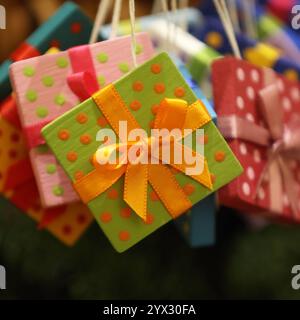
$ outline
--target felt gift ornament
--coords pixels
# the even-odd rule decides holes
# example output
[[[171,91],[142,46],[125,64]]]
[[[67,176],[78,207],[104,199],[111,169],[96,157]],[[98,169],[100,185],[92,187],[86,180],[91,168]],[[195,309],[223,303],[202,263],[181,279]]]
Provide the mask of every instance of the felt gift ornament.
[[[229,57],[214,62],[212,66],[212,75],[215,106],[218,116],[218,125],[233,151],[240,161],[245,170],[245,173],[219,191],[219,202],[249,212],[264,212],[267,216],[286,221],[300,222],[300,216],[299,212],[300,170],[299,162],[300,98],[299,83],[291,81],[267,68],[260,68],[242,60]]]
[[[185,63],[193,78],[193,79],[199,83],[208,79],[210,75],[210,65],[213,60],[221,56],[219,53],[181,28],[162,19],[157,21],[149,27],[149,31],[154,42],[159,48],[171,50]]]
[[[297,63],[297,60],[294,61],[284,56],[281,50],[271,45],[257,41],[246,36],[245,34],[236,32],[235,35],[239,48],[244,59],[256,65],[268,67],[273,69],[277,72],[281,73],[292,80],[296,80],[300,78],[300,64]],[[215,18],[206,18],[203,25],[193,30],[193,34],[198,38],[216,50],[222,55],[226,55],[232,52],[231,47],[225,32],[224,28],[219,20]]]
[[[179,22],[184,21],[189,26],[193,28],[197,28],[201,19],[201,13],[197,9],[189,7],[191,8],[185,8],[176,10],[176,12],[168,12],[168,16],[172,22],[175,20]],[[135,18],[135,32],[147,32],[149,28],[159,20],[166,18],[166,13],[162,12]],[[117,35],[120,36],[129,35],[131,31],[131,27],[130,20],[121,20],[116,31]],[[103,26],[100,31],[100,36],[105,40],[109,38],[112,30],[112,25],[108,24]]]
[[[101,90],[79,105],[44,128],[42,134],[72,181],[74,187],[93,213],[97,221],[117,251],[124,251],[166,223],[182,214],[195,204],[243,172],[241,167],[215,126],[202,102],[198,100],[166,53],[162,53],[137,68],[129,74]],[[111,136],[107,137],[104,148],[98,149],[101,143],[94,138],[103,134],[102,127],[108,129],[115,134],[120,134],[118,124],[126,120],[128,130],[142,128],[150,137],[151,128],[191,128],[196,139],[195,129],[199,128],[203,129],[207,138],[198,140],[205,150],[205,157],[193,151],[203,169],[192,177],[185,173],[186,163],[176,165],[171,161],[170,165],[159,162],[142,165],[127,164],[114,166],[101,165],[96,161],[98,152],[109,152],[114,145],[110,145]],[[91,144],[82,146],[78,138],[83,135],[91,136]],[[86,123],[82,125],[75,121],[79,115],[87,117]],[[63,130],[68,130],[68,139],[60,140],[59,133]],[[144,139],[146,150],[153,139]],[[129,147],[129,141],[123,141],[125,147]],[[70,161],[69,154],[74,155],[74,161]],[[146,155],[137,151],[137,157]],[[178,147],[182,145],[175,140],[174,144]],[[195,142],[191,147],[195,149]]]
[[[195,205],[185,214],[176,219],[175,223],[181,233],[191,247],[197,247],[213,245],[215,242],[216,214],[216,200],[215,195],[210,195]],[[216,122],[216,114],[211,104],[207,100],[198,86],[195,81],[193,81],[189,72],[182,63],[177,62],[177,66],[180,72],[189,86],[193,91],[197,97],[199,99],[203,102],[213,121]]]
[[[0,99],[2,100],[10,94],[11,88],[9,78],[9,66],[14,62],[37,56],[43,54],[51,47],[57,47],[63,50],[67,49],[72,46],[86,43],[88,41],[91,30],[92,24],[90,20],[80,9],[77,5],[71,2],[64,3],[51,18],[42,25],[24,42],[11,54],[9,58],[2,63],[0,67]],[[30,76],[32,72],[29,68],[26,73]]]
[[[11,67],[11,77],[15,92],[20,118],[29,149],[30,156],[43,206],[50,207],[74,202],[79,200],[78,196],[52,153],[46,147],[40,132],[42,127],[67,111],[79,102],[87,98],[101,87],[117,79],[129,71],[132,66],[132,59],[129,36],[90,45],[86,45],[72,48],[66,51],[25,60],[14,63]],[[151,41],[147,34],[137,34],[136,56],[139,63],[144,61],[151,57],[153,53]],[[88,145],[91,139],[87,136],[82,136],[79,143],[83,146]],[[59,139],[64,140],[68,139],[68,130],[60,132]],[[79,115],[76,120],[80,124],[84,125],[88,119]],[[75,155],[69,154],[70,161],[75,161]],[[27,70],[31,71],[29,76]]]
[[[52,209],[42,209],[39,196],[27,152],[27,150],[18,119],[17,111],[13,96],[10,99],[0,105],[0,142],[1,146],[0,159],[0,194],[6,198],[31,218],[38,222],[39,229],[46,229],[66,245],[73,245],[81,236],[93,220],[89,211],[82,203],[77,203],[72,205],[56,207]]]

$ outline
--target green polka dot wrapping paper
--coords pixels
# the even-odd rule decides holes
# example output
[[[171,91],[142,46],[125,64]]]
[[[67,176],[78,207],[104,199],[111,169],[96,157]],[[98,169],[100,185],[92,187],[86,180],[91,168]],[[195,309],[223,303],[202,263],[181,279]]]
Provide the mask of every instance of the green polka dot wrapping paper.
[[[51,54],[16,62],[11,65],[10,72],[12,83],[15,93],[16,101],[21,122],[29,150],[31,161],[42,202],[44,208],[76,202],[79,199],[70,182],[51,151],[47,147],[41,135],[41,128],[84,100],[79,93],[73,86],[71,81],[78,73],[93,74],[95,91],[128,73],[133,66],[130,37],[126,36],[89,45],[72,48],[66,51]],[[149,36],[144,33],[136,34],[137,46],[139,50],[135,53],[138,63],[143,62],[153,56],[153,48]],[[83,147],[91,143],[89,136],[82,136],[79,141]],[[62,142],[68,139],[69,131],[65,130],[60,133],[59,138]],[[78,123],[84,127],[86,120],[84,116],[77,119]],[[69,161],[76,161],[76,155],[70,154]],[[75,55],[80,51],[80,56]]]
[[[5,60],[0,66],[0,100],[1,100],[8,96],[11,91],[11,87],[9,79],[9,67],[13,62],[44,54],[46,51],[52,47],[56,47],[61,50],[65,50],[75,45],[79,45],[87,43],[92,29],[92,22],[81,10],[79,6],[71,2],[65,2],[51,17],[34,31],[27,40],[20,45],[10,56],[9,59]],[[29,67],[23,71],[29,76],[33,76],[34,71]]]
[[[149,134],[152,126],[158,104],[165,98],[179,98],[185,100],[190,106],[197,98],[167,54],[161,53],[137,68],[130,73],[114,83],[114,88],[124,102],[130,113],[144,130]],[[89,98],[44,128],[43,134],[48,144],[73,183],[79,178],[86,175],[95,169],[90,159],[99,146],[96,136],[100,128],[110,128],[109,123],[92,98]],[[123,252],[147,236],[166,223],[172,220],[172,217],[150,185],[147,186],[147,218],[145,222],[123,200],[124,177],[122,177],[106,191],[89,202],[88,206],[102,229],[114,247],[119,252]],[[191,203],[195,204],[242,173],[242,168],[212,121],[210,121],[203,126],[206,143],[204,147],[205,154],[213,183],[213,189],[209,189],[182,173],[174,172],[174,176],[177,182],[184,191]],[[80,140],[82,136],[89,136],[91,142],[86,145],[81,145]],[[83,125],[77,122],[78,117],[87,119]],[[66,134],[66,139],[62,140],[58,137],[62,132]],[[101,96],[101,91],[97,94]]]

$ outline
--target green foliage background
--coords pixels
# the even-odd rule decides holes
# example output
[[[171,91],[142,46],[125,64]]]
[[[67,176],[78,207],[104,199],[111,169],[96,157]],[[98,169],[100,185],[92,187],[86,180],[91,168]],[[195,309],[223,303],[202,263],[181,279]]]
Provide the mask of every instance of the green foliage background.
[[[7,279],[7,290],[0,291],[0,299],[144,299],[181,298],[185,299],[238,298],[247,299],[251,298],[262,299],[300,299],[300,290],[296,291],[291,288],[291,269],[294,264],[300,264],[300,228],[296,226],[287,226],[271,225],[257,231],[250,230],[246,228],[240,215],[223,207],[218,215],[217,246],[210,248],[190,249],[181,238],[172,223],[164,227],[127,252],[120,254],[114,251],[95,223],[73,248],[67,248],[45,231],[37,231],[35,223],[5,200],[0,199],[0,263],[6,267]]]

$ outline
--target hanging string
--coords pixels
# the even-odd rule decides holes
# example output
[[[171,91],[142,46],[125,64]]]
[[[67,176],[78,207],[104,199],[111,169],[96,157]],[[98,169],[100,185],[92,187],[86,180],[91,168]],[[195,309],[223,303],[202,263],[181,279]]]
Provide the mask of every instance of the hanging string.
[[[111,31],[109,39],[112,39],[116,37],[118,29],[118,27],[120,19],[122,4],[122,0],[115,0],[113,14],[112,20],[112,24]]]
[[[110,0],[101,0],[98,7],[96,16],[93,28],[91,34],[89,42],[89,44],[92,44],[96,42],[98,37],[99,31],[102,26],[104,23],[108,12],[112,3]]]
[[[131,33],[131,47],[133,62],[133,64],[135,68],[137,67],[136,50],[136,46],[135,27],[135,1],[133,0],[129,0],[129,13],[130,17]]]
[[[229,0],[227,1],[228,5],[228,8],[231,19],[235,32],[241,32],[241,29],[239,23],[238,13],[236,0]]]
[[[240,58],[241,60],[241,54],[238,46],[233,27],[228,10],[226,5],[225,0],[213,0],[217,11],[220,18],[224,27],[225,31],[230,43],[231,47],[236,58]]]
[[[249,0],[245,1],[242,1],[242,11],[243,13],[245,30],[248,37],[255,39],[257,38],[257,31],[255,23],[255,19],[256,9],[255,11],[256,6],[255,4],[255,0]]]
[[[185,31],[187,31],[188,27],[187,18],[187,14],[186,12],[182,13],[184,12],[180,13],[182,14],[180,21],[180,27]],[[187,0],[179,0],[179,8],[183,10],[184,9],[188,8],[189,1]]]
[[[162,10],[165,16],[166,16],[167,24],[167,38],[165,42],[165,50],[168,52],[170,48],[171,44],[171,24],[172,24],[170,15],[169,13],[167,0],[161,0],[161,4]]]

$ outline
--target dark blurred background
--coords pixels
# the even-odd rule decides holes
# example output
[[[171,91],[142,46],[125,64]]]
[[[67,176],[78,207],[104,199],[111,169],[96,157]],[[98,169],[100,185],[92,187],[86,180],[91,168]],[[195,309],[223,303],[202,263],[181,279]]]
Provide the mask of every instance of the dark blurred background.
[[[0,291],[0,299],[135,299],[159,299],[163,298],[204,299],[231,299],[235,298],[246,299],[300,299],[300,291],[293,290],[291,286],[291,270],[293,265],[300,264],[300,230],[299,226],[268,225],[264,227],[250,227],[241,214],[229,209],[221,208],[218,213],[217,244],[211,248],[192,249],[187,246],[171,222],[128,251],[122,254],[116,253],[95,223],[73,248],[67,248],[46,231],[37,231],[35,222],[16,209],[4,199],[0,199],[0,263],[6,267],[7,277],[7,290]],[[1,4],[7,8],[7,30],[0,33],[0,60],[2,60],[40,24],[48,18],[63,1],[55,0],[2,0]],[[99,1],[82,1],[74,1],[93,19]],[[150,13],[152,1],[144,0],[136,0],[136,16]],[[122,18],[128,18],[127,6],[123,5]],[[190,1],[192,5],[199,1]]]

